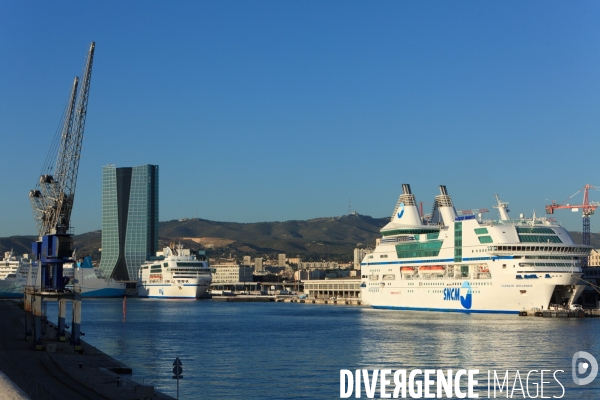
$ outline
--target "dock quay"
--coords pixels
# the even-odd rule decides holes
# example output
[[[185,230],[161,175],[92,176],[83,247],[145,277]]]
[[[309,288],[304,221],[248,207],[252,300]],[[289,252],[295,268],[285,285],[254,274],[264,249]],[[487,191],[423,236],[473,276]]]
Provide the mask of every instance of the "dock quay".
[[[212,301],[223,302],[275,302],[276,300],[275,296],[246,295],[236,295],[218,296],[212,295]]]
[[[348,305],[361,306],[363,305],[360,299],[356,299],[344,298],[337,299],[309,298],[305,299],[293,298],[281,298],[276,300],[279,302],[304,303],[305,304],[318,304],[341,305]]]
[[[518,314],[521,316],[530,316],[548,318],[591,318],[600,317],[600,309],[571,310],[562,309],[552,310],[543,310],[535,309],[537,310],[522,311]]]
[[[125,365],[90,345],[82,341],[80,351],[76,352],[74,347],[67,341],[59,341],[56,337],[56,326],[47,322],[42,342],[42,351],[34,351],[33,340],[26,340],[25,331],[25,312],[16,302],[3,299],[0,303],[0,314],[2,318],[0,325],[0,370],[33,400],[85,399],[102,400],[174,399],[171,397],[155,391],[153,386],[139,384],[129,378],[132,371]]]
[[[221,302],[281,302],[292,303],[315,304],[344,305],[350,305],[359,306],[363,305],[360,299],[354,298],[302,298],[292,295],[289,296],[285,295],[270,296],[264,295],[237,295],[217,296],[213,295],[211,300]]]

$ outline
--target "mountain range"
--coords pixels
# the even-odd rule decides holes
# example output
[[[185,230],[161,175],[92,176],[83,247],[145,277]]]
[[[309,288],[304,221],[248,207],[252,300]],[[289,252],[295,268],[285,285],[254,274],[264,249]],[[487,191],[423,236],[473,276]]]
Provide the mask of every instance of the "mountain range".
[[[166,246],[172,241],[179,242],[192,249],[206,249],[214,257],[234,257],[238,259],[245,255],[276,258],[278,253],[284,253],[289,257],[300,256],[303,261],[313,261],[328,260],[342,262],[349,262],[353,260],[353,249],[358,246],[374,248],[376,239],[381,237],[380,229],[389,221],[389,217],[377,218],[353,213],[344,216],[279,222],[240,223],[230,222],[220,222],[201,219],[187,219],[166,221],[159,224],[159,248]],[[74,246],[79,257],[91,253],[93,260],[100,260],[101,231],[94,231],[74,236]],[[14,250],[16,254],[29,253],[34,236],[13,236],[0,239],[0,251]],[[591,244],[596,248],[600,247],[600,234],[592,233]],[[569,232],[575,243],[582,243],[582,232]]]

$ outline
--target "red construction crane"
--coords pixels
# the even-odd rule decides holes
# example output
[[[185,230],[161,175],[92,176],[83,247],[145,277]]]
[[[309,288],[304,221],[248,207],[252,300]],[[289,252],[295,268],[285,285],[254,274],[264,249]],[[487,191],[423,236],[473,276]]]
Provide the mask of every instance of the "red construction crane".
[[[594,189],[598,190],[598,187],[587,184],[585,186],[567,199],[562,204],[558,204],[553,200],[551,205],[546,205],[546,214],[553,214],[555,209],[570,209],[574,212],[578,212],[580,208],[582,211],[583,225],[582,236],[584,245],[590,245],[590,216],[593,215],[596,208],[600,206],[600,202],[590,202],[589,200],[588,193],[589,189]],[[582,191],[584,191],[583,200],[583,204],[578,205],[564,204]]]

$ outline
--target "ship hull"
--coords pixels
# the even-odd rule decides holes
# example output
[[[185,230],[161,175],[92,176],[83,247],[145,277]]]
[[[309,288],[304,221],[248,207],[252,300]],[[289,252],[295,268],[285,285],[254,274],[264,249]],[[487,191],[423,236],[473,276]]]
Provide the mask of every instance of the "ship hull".
[[[147,284],[138,286],[138,297],[157,298],[191,299],[198,299],[207,297],[207,290],[210,285],[201,283],[195,284],[189,283],[181,285],[164,283],[166,284]]]
[[[23,288],[19,284],[15,283],[0,281],[0,299],[23,299]]]
[[[377,308],[404,310],[475,313],[517,313],[524,310],[541,309],[547,308],[551,301],[554,292],[557,286],[563,286],[568,287],[578,293],[581,286],[567,273],[554,274],[549,278],[541,278],[522,280],[511,277],[482,280],[475,279],[455,280],[442,279],[436,280],[406,280],[398,282],[385,282],[386,286],[379,285],[363,288],[361,295],[365,303]],[[539,277],[546,275],[538,273]]]
[[[0,280],[0,299],[19,299],[23,298],[23,290],[22,286],[17,283],[16,279],[13,280],[11,279]]]

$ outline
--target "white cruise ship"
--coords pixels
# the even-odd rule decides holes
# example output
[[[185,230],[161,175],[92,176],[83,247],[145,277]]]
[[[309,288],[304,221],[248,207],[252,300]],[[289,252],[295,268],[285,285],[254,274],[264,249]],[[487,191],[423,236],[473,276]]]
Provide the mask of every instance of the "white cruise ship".
[[[163,255],[143,264],[140,269],[138,287],[138,296],[156,298],[189,298],[193,299],[206,297],[212,280],[211,271],[205,253],[199,250],[195,255],[188,249],[184,249],[180,243],[176,248],[173,243],[172,246],[164,248]]]
[[[25,269],[31,262],[31,261],[27,253],[21,257],[15,256],[12,250],[9,252],[5,252],[4,259],[0,261],[0,298],[23,298],[23,288],[18,278],[18,271],[20,266],[24,266]]]
[[[477,313],[517,313],[525,310],[546,309],[552,304],[571,305],[586,287],[580,279],[582,275],[580,259],[588,256],[591,247],[574,243],[566,230],[549,218],[529,218],[509,219],[507,204],[496,197],[499,220],[483,220],[475,215],[458,215],[444,185],[440,187],[440,195],[436,196],[431,218],[427,222],[420,214],[409,186],[405,184],[390,222],[381,229],[382,236],[373,252],[366,255],[361,264],[361,295],[364,303],[376,308]]]

